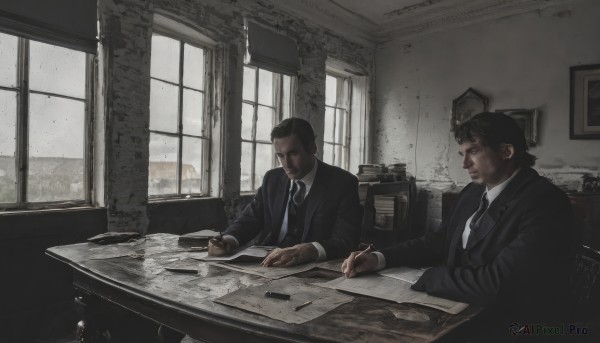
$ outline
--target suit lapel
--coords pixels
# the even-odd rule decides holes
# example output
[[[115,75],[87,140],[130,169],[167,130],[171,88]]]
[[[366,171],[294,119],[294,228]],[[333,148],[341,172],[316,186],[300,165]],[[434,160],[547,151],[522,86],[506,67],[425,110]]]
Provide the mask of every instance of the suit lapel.
[[[457,213],[455,224],[451,223],[450,226],[455,228],[451,238],[450,247],[448,254],[448,265],[454,265],[456,256],[456,249],[460,246],[462,246],[462,234],[464,230],[467,219],[477,210],[482,195],[485,190],[485,187],[474,185],[474,189],[465,194],[464,206],[459,206],[462,204],[457,204],[456,208],[465,208],[459,213]]]
[[[309,193],[306,199],[306,208],[303,232],[301,242],[305,242],[307,236],[311,227],[311,222],[314,214],[317,208],[319,207],[325,196],[327,184],[326,180],[328,172],[328,166],[318,160],[316,160],[318,164],[316,175]]]
[[[469,250],[477,244],[490,232],[495,228],[496,224],[500,219],[506,210],[516,203],[515,196],[534,178],[538,175],[536,171],[528,167],[526,168],[522,168],[515,177],[492,203],[482,217],[479,227],[476,231],[471,232],[466,249]]]

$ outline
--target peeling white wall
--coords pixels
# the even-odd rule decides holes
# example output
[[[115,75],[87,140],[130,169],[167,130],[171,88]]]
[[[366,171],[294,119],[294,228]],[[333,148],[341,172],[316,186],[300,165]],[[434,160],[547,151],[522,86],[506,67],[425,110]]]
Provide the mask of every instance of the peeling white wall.
[[[598,35],[600,31],[600,0],[578,0],[570,2],[568,7],[553,8],[459,28],[409,41],[391,41],[380,46],[376,52],[376,93],[374,127],[374,162],[406,162],[408,171],[419,180],[432,184],[469,183],[468,175],[462,170],[450,124],[452,101],[470,87],[489,97],[489,109],[539,108],[541,112],[539,123],[539,145],[530,151],[539,158],[535,169],[559,183],[568,183],[574,188],[582,173],[589,172],[595,175],[600,171],[600,140],[569,140],[569,66],[600,63],[600,47]]]

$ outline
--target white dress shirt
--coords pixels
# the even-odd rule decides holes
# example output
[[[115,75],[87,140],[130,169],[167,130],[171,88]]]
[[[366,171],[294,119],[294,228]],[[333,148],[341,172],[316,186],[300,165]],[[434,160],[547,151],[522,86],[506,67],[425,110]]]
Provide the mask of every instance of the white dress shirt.
[[[509,183],[520,170],[519,168],[507,179],[501,183],[490,189],[486,187],[486,191],[488,202],[488,208],[492,203],[501,193],[505,189]],[[462,248],[465,249],[468,241],[469,236],[471,232],[470,224],[475,214],[474,212],[467,220],[462,234]]]
[[[317,159],[313,158],[314,165],[310,172],[306,175],[300,180],[290,180],[288,201],[287,204],[291,201],[291,191],[294,182],[299,181],[303,182],[305,186],[305,191],[304,198],[306,199],[314,182],[315,177],[318,165]],[[288,231],[288,212],[289,206],[286,206],[286,210],[284,216],[281,228],[277,242],[281,243],[285,237]],[[321,244],[317,242],[312,242],[313,246],[317,249],[318,253],[318,261],[326,259],[326,254],[325,250]]]
[[[501,193],[505,189],[509,183],[520,170],[519,168],[506,180],[491,189],[486,188],[487,197],[488,199],[488,209],[491,204]],[[469,225],[475,213],[473,213],[466,222],[462,235],[462,245],[463,249],[466,248],[467,241],[471,230]],[[376,270],[386,269],[386,265],[385,256],[380,252],[372,252],[377,256],[378,262]]]
[[[310,172],[306,175],[300,180],[297,180],[303,182],[305,186],[305,193],[304,197],[305,199],[308,195],[314,182],[315,177],[318,165],[317,159],[313,157],[314,165]],[[280,243],[284,238],[287,233],[288,227],[288,212],[289,206],[286,206],[286,208],[280,232],[277,242]],[[317,261],[321,261],[327,258],[326,252],[324,248],[320,243],[316,242],[311,242],[318,252],[318,257]],[[234,236],[230,235],[226,235],[224,236],[232,238],[235,242],[236,247],[239,246],[239,242]],[[289,188],[290,192],[293,186],[293,180],[290,180]],[[291,192],[289,193],[287,205],[290,200]]]

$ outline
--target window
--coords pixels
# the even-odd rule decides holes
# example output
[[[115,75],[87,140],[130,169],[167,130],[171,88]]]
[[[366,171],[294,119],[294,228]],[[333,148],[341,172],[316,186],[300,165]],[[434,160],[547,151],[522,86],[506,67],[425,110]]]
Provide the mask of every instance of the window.
[[[275,73],[252,66],[244,66],[242,115],[241,178],[240,192],[254,191],[262,184],[262,180],[265,173],[276,166],[276,160],[272,151],[270,137],[271,129],[281,120],[290,116],[291,96],[291,77]]]
[[[326,77],[325,121],[324,124],[324,132],[323,161],[329,164],[348,169],[349,151],[349,136],[350,112],[351,82],[350,78],[335,75],[327,72]]]
[[[91,117],[90,108],[91,81],[90,68],[92,57],[86,53],[0,33],[0,208],[32,208],[89,203],[91,195],[90,188],[90,141],[89,137]]]
[[[151,57],[149,174],[148,195],[154,196],[204,195],[208,193],[209,149],[210,130],[208,110],[210,101],[210,80],[211,50],[203,46],[159,34],[153,32]]]

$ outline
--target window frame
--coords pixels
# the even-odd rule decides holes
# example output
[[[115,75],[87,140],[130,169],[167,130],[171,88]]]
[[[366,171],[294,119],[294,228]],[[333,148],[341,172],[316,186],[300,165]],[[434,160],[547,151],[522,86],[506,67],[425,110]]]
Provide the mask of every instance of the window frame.
[[[353,173],[358,172],[360,164],[370,163],[372,151],[371,150],[372,121],[371,116],[371,87],[372,79],[370,76],[371,72],[365,68],[350,64],[342,60],[328,56],[326,62],[325,73],[334,74],[352,80],[349,86],[350,90],[348,101],[348,110],[350,115],[348,119],[349,126],[347,133],[348,140],[347,170]]]
[[[214,60],[216,55],[215,42],[201,33],[187,27],[179,33],[179,27],[175,29],[166,26],[170,24],[167,20],[165,27],[157,23],[155,18],[155,25],[151,33],[151,37],[155,34],[179,41],[179,69],[178,74],[179,82],[175,83],[157,78],[149,74],[150,83],[154,80],[178,87],[177,132],[173,133],[148,128],[149,135],[153,133],[178,138],[178,149],[176,166],[177,174],[176,183],[176,193],[172,193],[148,195],[148,200],[151,202],[189,198],[201,198],[210,196],[211,188],[211,171],[213,167],[211,160],[211,146],[213,145],[212,118],[214,114],[215,88],[214,78],[215,68]],[[201,180],[201,189],[199,193],[181,193],[183,167],[182,169],[183,141],[184,137],[198,138],[203,140]],[[203,104],[203,119],[204,135],[192,135],[183,133],[183,93],[185,89],[202,92],[204,97]],[[183,85],[184,65],[184,50],[185,44],[202,49],[204,53],[204,81],[203,90],[194,89]],[[161,23],[168,19],[161,17]],[[150,175],[148,175],[148,184],[150,181]],[[150,164],[150,158],[147,163]]]
[[[325,103],[325,113],[328,107],[334,109],[333,128],[333,134],[334,142],[327,142],[324,134],[323,141],[323,153],[325,150],[325,145],[328,144],[332,146],[333,152],[333,161],[332,165],[335,165],[336,157],[336,147],[341,146],[343,156],[342,157],[342,165],[337,166],[345,170],[349,170],[350,158],[350,146],[351,136],[352,110],[351,106],[352,102],[352,78],[347,75],[342,74],[330,69],[327,69],[325,75],[336,78],[336,102],[334,107]],[[336,137],[335,136],[337,116],[336,114],[337,110],[342,110],[346,111],[347,119],[345,123],[344,134],[341,143],[335,142]],[[343,106],[340,105],[340,102],[344,102]]]
[[[257,144],[265,144],[272,145],[272,141],[256,140],[256,132],[258,116],[258,107],[261,106],[269,107],[258,102],[259,92],[259,79],[260,69],[273,73],[274,77],[273,88],[273,102],[274,116],[273,120],[275,125],[285,118],[292,117],[293,101],[292,93],[293,94],[294,77],[249,64],[243,64],[243,68],[249,68],[254,69],[254,97],[253,101],[247,100],[242,97],[242,104],[248,104],[253,106],[252,126],[251,139],[245,139],[240,135],[240,150],[243,143],[252,143],[252,155],[250,171],[250,178],[251,190],[241,190],[241,173],[240,176],[240,195],[246,195],[255,194],[260,185],[255,185],[256,173],[256,148]],[[285,76],[290,77],[289,84],[289,102],[287,110],[283,104],[285,95],[284,88]],[[271,169],[276,168],[278,162],[274,153],[271,156]],[[240,159],[240,171],[241,169],[241,157]]]
[[[0,90],[15,92],[17,97],[15,136],[16,140],[15,149],[15,168],[17,197],[15,203],[0,203],[0,211],[58,209],[87,206],[92,206],[93,188],[93,144],[94,98],[95,86],[94,67],[96,60],[96,56],[87,52],[40,41],[34,40],[41,44],[56,46],[85,54],[85,82],[84,99],[66,95],[44,91],[31,90],[29,86],[30,56],[30,39],[11,34],[5,33],[10,36],[16,37],[18,41],[17,56],[17,85],[13,87],[0,86]],[[83,159],[83,182],[84,196],[82,200],[68,200],[29,202],[27,198],[27,189],[29,181],[29,109],[30,94],[36,94],[83,102],[84,106],[83,131],[84,150]]]

